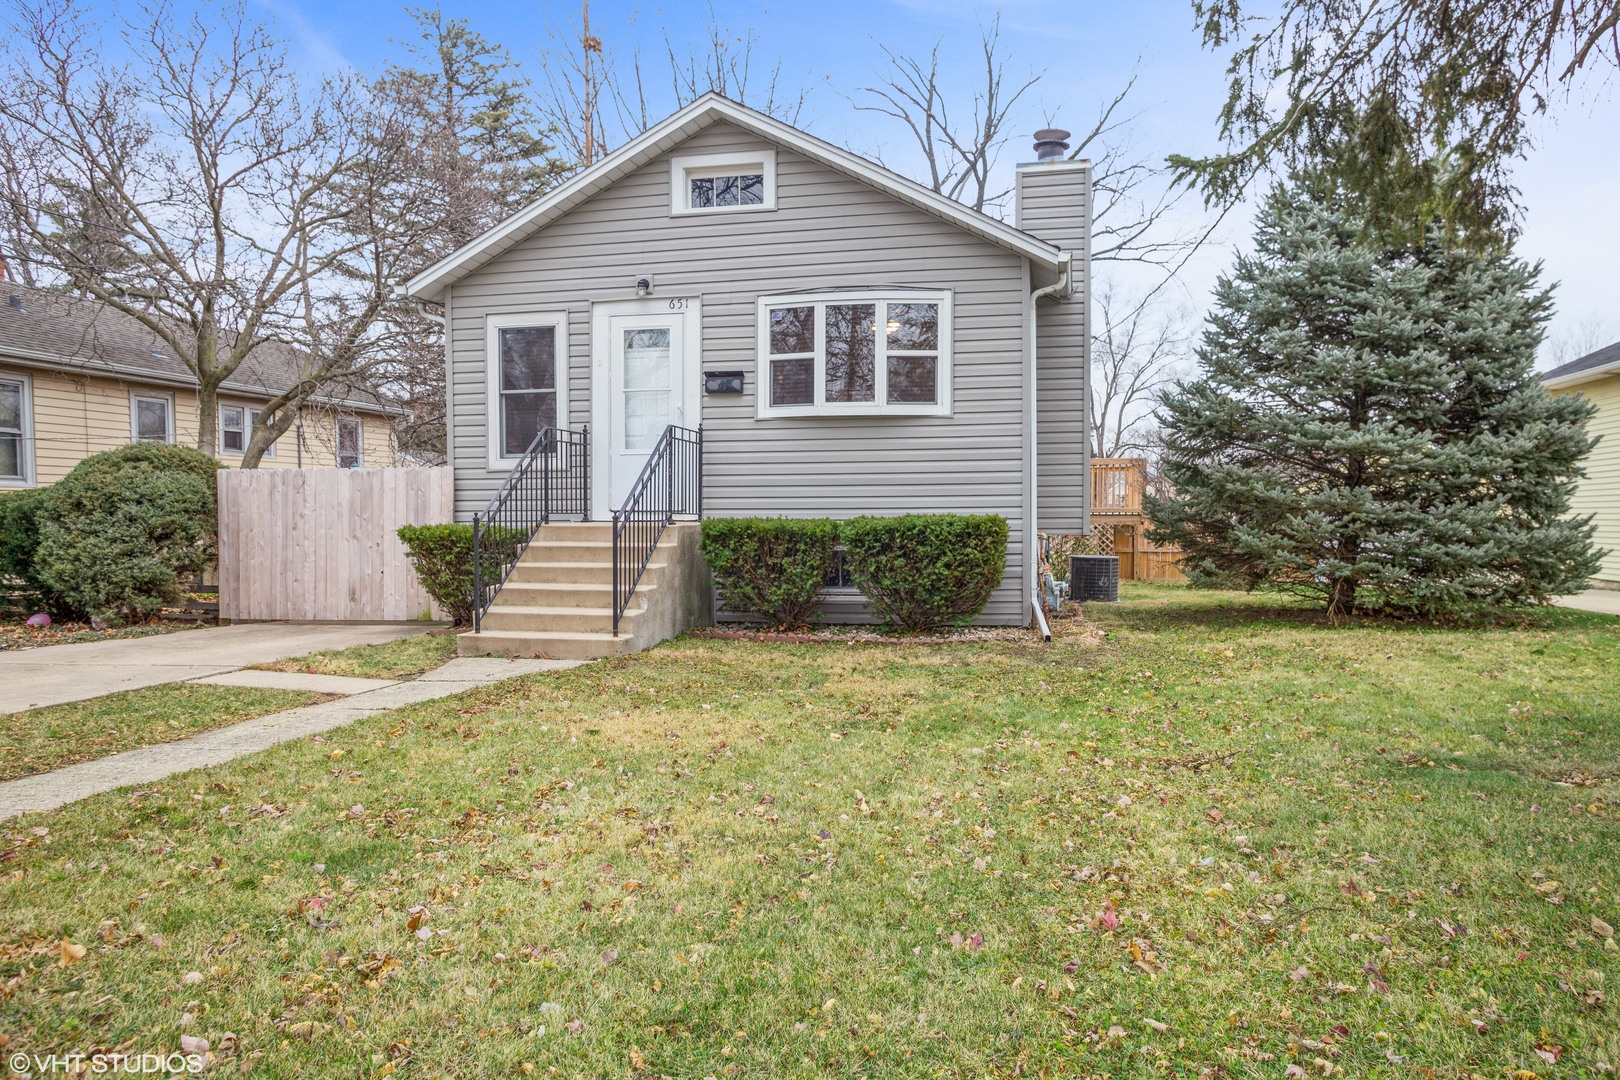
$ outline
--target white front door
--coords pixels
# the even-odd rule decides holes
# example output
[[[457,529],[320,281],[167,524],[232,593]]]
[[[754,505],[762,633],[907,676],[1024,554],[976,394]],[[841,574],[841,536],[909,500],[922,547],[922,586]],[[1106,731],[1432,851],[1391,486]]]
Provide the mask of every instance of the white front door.
[[[592,440],[598,505],[593,516],[604,517],[623,506],[650,455],[668,425],[697,427],[697,365],[691,338],[697,326],[696,302],[685,299],[603,306],[594,320],[593,417],[599,427]]]

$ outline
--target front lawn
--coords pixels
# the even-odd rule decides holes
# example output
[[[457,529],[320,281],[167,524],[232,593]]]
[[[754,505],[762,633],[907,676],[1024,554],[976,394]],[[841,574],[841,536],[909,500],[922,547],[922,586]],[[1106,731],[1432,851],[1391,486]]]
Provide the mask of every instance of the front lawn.
[[[455,655],[456,639],[453,635],[424,633],[379,644],[321,651],[256,666],[259,670],[268,670],[382,679],[410,679],[441,666]]]
[[[179,683],[154,686],[92,699],[0,715],[0,782],[144,746],[167,742],[264,715],[326,700],[328,694]]]
[[[255,1076],[871,1077],[1092,1076],[1395,1076],[1590,1077],[1617,1061],[1620,787],[1620,619],[1557,610],[1538,628],[1470,632],[1362,624],[1338,626],[1270,601],[1139,584],[1120,607],[1094,611],[1106,639],[1059,627],[1064,644],[790,644],[681,640],[637,656],[506,683],[369,720],[201,773],[6,823],[0,882],[0,1027],[12,1050],[173,1052],[182,1035],[204,1038]]]

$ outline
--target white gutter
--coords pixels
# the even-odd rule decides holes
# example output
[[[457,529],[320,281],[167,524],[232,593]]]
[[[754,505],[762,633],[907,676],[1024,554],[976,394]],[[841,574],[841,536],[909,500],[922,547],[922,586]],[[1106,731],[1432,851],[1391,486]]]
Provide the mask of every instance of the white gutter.
[[[1620,360],[1595,367],[1586,369],[1555,378],[1541,377],[1542,385],[1549,390],[1565,389],[1618,374],[1620,374]]]
[[[1051,641],[1051,633],[1042,609],[1042,583],[1039,578],[1039,558],[1036,547],[1038,528],[1038,431],[1037,420],[1038,384],[1038,300],[1048,296],[1067,296],[1070,287],[1072,256],[1068,251],[1059,255],[1059,276],[1055,284],[1031,291],[1029,307],[1029,362],[1027,422],[1029,426],[1030,519],[1026,526],[1030,553],[1031,597],[1034,618],[1042,634],[1043,641]]]

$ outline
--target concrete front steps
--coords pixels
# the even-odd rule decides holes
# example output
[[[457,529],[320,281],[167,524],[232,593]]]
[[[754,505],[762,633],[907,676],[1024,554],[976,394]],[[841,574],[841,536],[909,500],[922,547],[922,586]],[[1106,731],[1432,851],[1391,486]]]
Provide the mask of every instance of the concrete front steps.
[[[458,654],[571,659],[592,659],[636,652],[711,618],[709,576],[698,551],[700,531],[697,522],[675,522],[666,529],[621,620],[618,637],[612,635],[612,575],[611,522],[546,524],[532,541],[482,619],[481,632],[458,635]]]

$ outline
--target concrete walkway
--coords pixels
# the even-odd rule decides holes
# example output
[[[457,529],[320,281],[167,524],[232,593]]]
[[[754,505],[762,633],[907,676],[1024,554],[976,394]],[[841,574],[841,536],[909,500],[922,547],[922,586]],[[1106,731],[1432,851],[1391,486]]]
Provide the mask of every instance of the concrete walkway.
[[[1620,590],[1612,589],[1590,589],[1580,593],[1554,599],[1555,605],[1586,611],[1620,616]]]
[[[140,748],[72,766],[0,784],[0,820],[31,812],[48,811],[80,799],[125,786],[149,784],[174,774],[215,765],[271,747],[280,742],[316,734],[388,710],[457,693],[508,678],[575,667],[586,661],[485,658],[457,658],[413,681],[392,683],[344,698],[273,714],[165,744]],[[279,674],[272,672],[241,672],[248,679]]]
[[[192,680],[321,650],[380,643],[423,633],[429,626],[419,623],[245,623],[132,638],[49,646],[0,653],[0,713],[12,713],[166,683]]]

